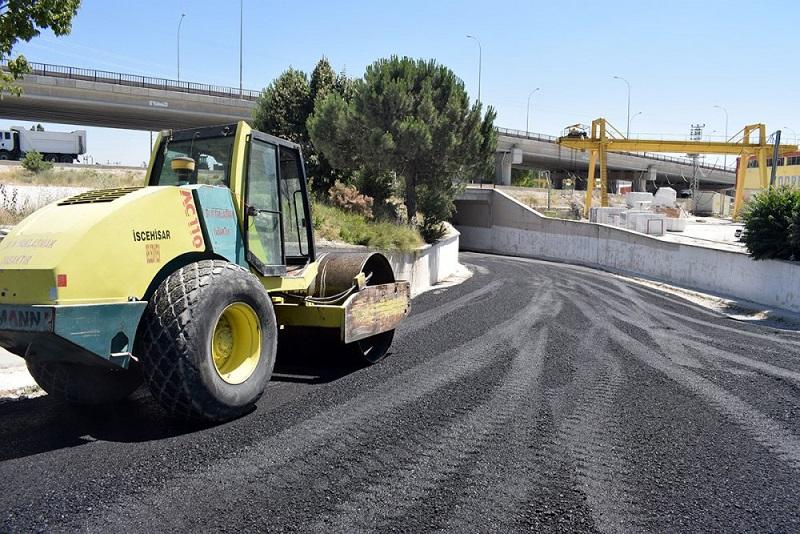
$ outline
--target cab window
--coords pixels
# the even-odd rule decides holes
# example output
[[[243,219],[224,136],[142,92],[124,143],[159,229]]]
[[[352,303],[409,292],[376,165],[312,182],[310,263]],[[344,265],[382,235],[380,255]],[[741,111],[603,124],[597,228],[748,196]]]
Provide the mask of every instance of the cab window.
[[[164,142],[150,180],[150,185],[177,185],[200,184],[229,186],[231,180],[229,176],[234,139],[234,134],[222,137],[181,139]],[[172,171],[171,162],[175,157],[191,157],[195,162],[195,171],[189,176],[187,181],[179,181],[178,176]]]
[[[298,150],[282,147],[279,152],[280,156],[280,189],[281,209],[283,216],[283,233],[284,249],[287,261],[294,257],[296,263],[306,260],[309,254],[308,235],[305,207],[303,202],[304,194],[303,174]]]
[[[278,151],[275,145],[253,138],[250,145],[247,173],[247,188],[246,197],[248,258],[262,275],[273,274],[274,269],[269,269],[269,266],[283,266],[283,256],[281,250],[281,219],[278,187],[277,156]]]

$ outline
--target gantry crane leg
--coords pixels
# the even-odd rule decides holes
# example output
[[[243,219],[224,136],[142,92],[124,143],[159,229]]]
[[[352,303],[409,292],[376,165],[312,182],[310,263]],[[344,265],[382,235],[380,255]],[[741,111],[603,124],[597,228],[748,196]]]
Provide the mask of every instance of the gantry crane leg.
[[[743,205],[743,197],[748,158],[745,156],[741,156],[738,163],[736,173],[736,179],[735,194],[733,216],[733,220],[737,219],[741,208]]]
[[[589,218],[593,197],[593,191],[595,184],[595,178],[597,159],[597,150],[590,150],[589,159],[589,167],[587,177],[586,194],[584,212],[584,217],[588,219]]]
[[[599,150],[600,169],[601,185],[601,207],[608,207],[608,180],[607,157],[607,149],[605,145],[601,143]]]

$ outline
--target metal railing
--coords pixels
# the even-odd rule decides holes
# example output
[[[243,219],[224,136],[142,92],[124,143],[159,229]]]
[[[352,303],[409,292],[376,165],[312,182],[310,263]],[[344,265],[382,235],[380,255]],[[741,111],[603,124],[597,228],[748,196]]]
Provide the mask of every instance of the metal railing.
[[[495,127],[496,131],[501,134],[520,138],[533,140],[552,143],[557,143],[558,137],[549,135],[499,127]],[[685,165],[692,166],[694,162],[690,159],[651,153],[614,152],[620,154],[628,156],[644,158],[675,163]],[[709,170],[718,170],[724,172],[736,172],[732,168],[714,164],[699,164],[698,167]]]
[[[558,138],[550,135],[524,131],[499,127],[495,127],[496,131],[499,133],[511,136],[547,142],[557,142]]]
[[[243,89],[167,79],[99,70],[41,63],[29,62],[31,69],[30,74],[121,85],[212,96],[250,100],[256,100],[261,91]],[[1,60],[0,67],[5,70],[7,66],[7,60]]]

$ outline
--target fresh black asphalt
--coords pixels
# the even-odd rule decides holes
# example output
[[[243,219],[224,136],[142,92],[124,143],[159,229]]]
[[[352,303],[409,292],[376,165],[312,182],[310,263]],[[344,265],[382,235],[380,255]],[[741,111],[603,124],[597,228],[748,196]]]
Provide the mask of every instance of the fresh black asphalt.
[[[143,390],[123,405],[81,411],[44,397],[0,403],[0,532],[55,531],[138,532],[430,532],[713,532],[800,532],[800,334],[737,322],[669,295],[588,268],[468,253],[461,257],[475,275],[463,284],[427,293],[414,300],[412,313],[397,332],[391,355],[376,366],[358,369],[333,360],[324,351],[280,356],[273,382],[253,413],[224,425],[200,427],[179,424],[166,417]]]

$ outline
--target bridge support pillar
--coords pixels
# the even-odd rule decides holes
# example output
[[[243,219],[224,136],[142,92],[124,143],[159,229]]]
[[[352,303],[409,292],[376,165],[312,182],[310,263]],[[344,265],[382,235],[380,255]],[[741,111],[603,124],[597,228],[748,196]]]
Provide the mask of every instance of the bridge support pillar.
[[[645,180],[642,191],[647,191],[647,182],[651,182],[655,188],[657,177],[657,169],[655,165],[651,165],[647,167],[646,176],[642,178]]]
[[[495,183],[499,185],[511,185],[511,178],[512,156],[511,152],[496,152],[496,166]]]

